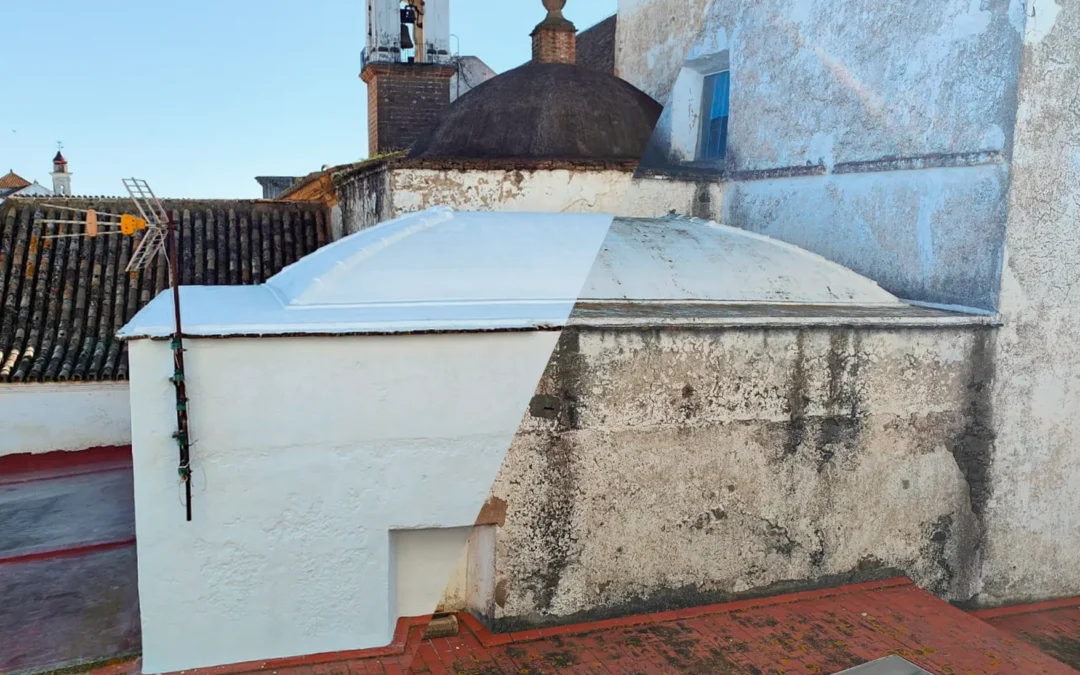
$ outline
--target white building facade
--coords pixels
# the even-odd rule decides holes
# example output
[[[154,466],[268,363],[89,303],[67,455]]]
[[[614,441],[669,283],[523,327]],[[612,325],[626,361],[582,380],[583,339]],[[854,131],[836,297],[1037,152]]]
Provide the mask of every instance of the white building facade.
[[[183,289],[186,379],[192,424],[193,520],[186,523],[176,478],[175,407],[171,394],[172,357],[166,336],[172,332],[169,297],[157,298],[121,332],[130,345],[132,369],[132,433],[144,672],[157,673],[230,663],[388,645],[398,618],[432,613],[454,571],[481,507],[610,223],[610,216],[459,214],[437,208],[384,224],[329,245],[256,287]],[[176,621],[190,621],[187,641],[175,641]]]
[[[1075,552],[1080,548],[1080,451],[1080,425],[1062,416],[1080,405],[1073,382],[1080,374],[1076,300],[1070,288],[1077,199],[1076,115],[1070,115],[1080,64],[1080,47],[1070,37],[1080,25],[1080,5],[1073,1],[977,3],[958,0],[932,5],[862,1],[769,3],[650,0],[620,0],[617,42],[617,73],[667,105],[645,170],[723,193],[721,199],[696,200],[681,209],[805,247],[860,272],[900,297],[940,305],[959,305],[1001,315],[1002,327],[985,347],[993,394],[957,463],[967,473],[984,535],[977,545],[978,581],[966,603],[989,605],[1080,594]],[[710,128],[719,130],[720,147],[708,148]]]

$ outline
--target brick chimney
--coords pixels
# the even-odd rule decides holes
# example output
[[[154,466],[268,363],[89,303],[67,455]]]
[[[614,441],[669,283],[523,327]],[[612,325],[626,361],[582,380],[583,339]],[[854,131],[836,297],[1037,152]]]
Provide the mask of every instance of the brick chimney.
[[[543,63],[557,63],[576,64],[576,30],[575,25],[564,17],[562,12],[567,0],[543,0],[543,4],[548,12],[547,17],[531,32],[533,61]]]

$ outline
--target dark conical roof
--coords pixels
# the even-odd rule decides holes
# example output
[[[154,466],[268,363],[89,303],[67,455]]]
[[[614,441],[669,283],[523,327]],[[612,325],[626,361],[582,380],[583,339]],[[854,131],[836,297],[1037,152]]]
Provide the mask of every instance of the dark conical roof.
[[[625,81],[606,73],[562,63],[529,63],[490,79],[462,96],[444,110],[435,122],[414,144],[409,154],[411,158],[536,159],[588,160],[640,159],[663,106]]]

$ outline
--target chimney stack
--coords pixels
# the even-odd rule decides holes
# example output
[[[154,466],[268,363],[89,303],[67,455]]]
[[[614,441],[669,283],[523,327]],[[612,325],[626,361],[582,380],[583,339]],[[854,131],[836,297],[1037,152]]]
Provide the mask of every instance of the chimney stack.
[[[535,28],[531,35],[532,39],[532,47],[533,61],[541,63],[557,63],[576,64],[576,29],[573,23],[564,17],[562,12],[567,0],[543,0],[543,4],[548,12],[547,17],[539,24]]]

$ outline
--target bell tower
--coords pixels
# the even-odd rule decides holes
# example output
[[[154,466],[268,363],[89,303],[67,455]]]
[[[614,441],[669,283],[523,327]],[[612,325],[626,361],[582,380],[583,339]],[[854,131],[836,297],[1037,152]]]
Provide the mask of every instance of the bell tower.
[[[449,0],[367,0],[367,28],[361,77],[368,87],[368,122],[369,156],[408,149],[416,139],[450,102],[450,80],[456,73],[453,56],[450,52]]]
[[[72,174],[68,171],[67,161],[62,154],[61,150],[58,151],[53,159],[53,171],[50,173],[53,181],[53,193],[57,196],[71,196],[71,178]]]
[[[364,52],[364,65],[375,63],[421,63],[445,65],[451,64],[449,14],[449,0],[368,0],[366,42]]]

